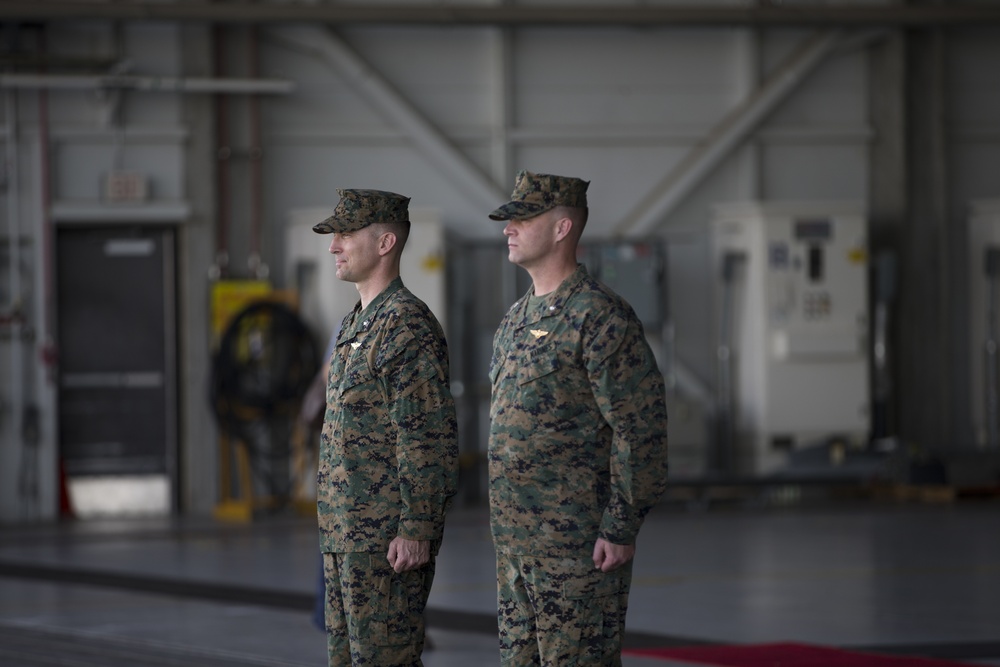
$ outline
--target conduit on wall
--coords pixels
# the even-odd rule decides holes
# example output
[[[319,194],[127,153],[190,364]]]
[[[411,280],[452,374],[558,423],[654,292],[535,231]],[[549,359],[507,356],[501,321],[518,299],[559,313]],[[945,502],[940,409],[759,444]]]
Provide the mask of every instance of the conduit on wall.
[[[52,176],[49,101],[48,89],[43,88],[38,91],[39,159],[40,206],[42,243],[36,254],[41,270],[43,300],[42,309],[43,330],[42,343],[39,351],[45,374],[45,382],[48,387],[54,388],[57,381],[58,347],[56,339],[55,236],[52,209],[51,180]],[[58,451],[57,426],[47,419],[50,431],[48,440],[51,444],[52,459],[57,467],[56,477],[59,481],[57,496],[59,500],[58,513],[68,509],[71,514],[67,490],[63,481],[61,457]],[[43,29],[39,36],[39,51],[43,60],[48,57],[47,40],[47,31]],[[59,404],[59,391],[50,391],[48,398],[52,407],[52,414],[58,414]],[[43,75],[48,73],[43,65]]]
[[[246,82],[259,84],[232,88],[226,91],[248,94],[249,136],[250,214],[249,247],[247,262],[250,275],[257,279],[266,279],[270,270],[261,258],[263,176],[262,171],[262,131],[259,93],[289,92],[292,87],[291,82],[259,80],[259,31],[254,25],[248,33],[248,67],[251,78]],[[234,155],[230,133],[230,106],[225,96],[218,96],[215,102],[216,144],[217,168],[216,172],[217,196],[216,259],[210,273],[212,279],[226,278],[229,274],[229,236],[232,224],[232,159]],[[238,81],[223,79],[226,69],[226,49],[228,41],[225,27],[217,25],[214,29],[214,63],[215,81]]]
[[[42,256],[44,307],[44,340],[41,352],[47,372],[47,381],[50,385],[55,383],[58,354],[54,331],[56,306],[55,285],[55,243],[53,223],[51,212],[51,149],[48,90],[42,87],[38,95],[40,170],[40,207],[42,218],[42,231],[43,237]],[[40,50],[44,57],[48,53],[43,32]]]
[[[225,279],[228,275],[228,237],[231,213],[231,194],[230,190],[231,170],[231,148],[229,144],[228,101],[225,96],[219,96],[214,99],[215,113],[216,157],[216,246],[215,263],[210,270],[210,279]],[[213,29],[213,75],[220,78],[225,73],[225,27],[217,24]]]
[[[225,35],[223,26],[215,26],[215,76],[211,78],[159,77],[123,75],[88,76],[35,74],[0,74],[0,88],[9,90],[26,89],[39,89],[39,109],[42,137],[42,189],[44,227],[47,231],[45,250],[46,276],[51,276],[50,195],[49,191],[47,90],[89,90],[112,89],[148,92],[216,94],[215,109],[217,143],[216,148],[217,167],[216,172],[217,196],[216,257],[209,276],[215,279],[228,276],[228,244],[231,221],[231,157],[228,94],[250,94],[251,138],[252,215],[250,270],[258,277],[266,277],[267,267],[260,262],[261,208],[260,200],[262,184],[261,161],[261,131],[259,95],[288,93],[294,89],[294,83],[288,80],[255,78],[259,68],[258,39],[255,27],[251,36],[251,68],[254,79],[224,78]],[[54,307],[50,277],[46,280],[46,341],[51,341],[51,312]],[[54,363],[54,347],[44,356],[53,358],[50,364]]]
[[[27,403],[24,390],[25,367],[22,340],[24,333],[24,291],[21,284],[21,231],[19,210],[20,206],[20,187],[18,175],[19,143],[18,101],[16,92],[8,91],[5,97],[6,125],[6,154],[7,168],[6,189],[9,224],[9,302],[4,309],[4,323],[10,326],[10,413],[15,421],[12,428],[13,433],[23,432],[25,407]],[[21,439],[22,464],[18,480],[18,496],[22,513],[31,501],[30,492],[25,482],[24,467],[28,450]]]
[[[258,94],[250,93],[248,102],[250,121],[250,141],[251,219],[250,250],[248,258],[248,268],[251,275],[259,279],[265,279],[269,272],[267,265],[261,261],[262,197],[263,180],[262,175],[262,162],[263,154],[260,102]],[[250,76],[254,79],[258,79],[260,66],[259,51],[259,35],[257,26],[250,26],[248,39]]]
[[[140,92],[241,94],[278,94],[291,92],[295,87],[292,81],[276,79],[267,80],[228,78],[196,78],[119,75],[94,76],[28,74],[0,74],[0,88],[79,90],[110,89],[122,89]]]

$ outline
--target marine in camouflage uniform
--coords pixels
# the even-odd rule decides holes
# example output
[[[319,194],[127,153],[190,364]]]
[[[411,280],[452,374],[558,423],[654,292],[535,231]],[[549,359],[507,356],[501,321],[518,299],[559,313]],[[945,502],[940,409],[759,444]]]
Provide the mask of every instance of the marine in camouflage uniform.
[[[533,279],[533,288],[510,308],[495,334],[490,374],[492,386],[489,468],[491,530],[497,554],[500,643],[502,665],[619,665],[635,541],[645,516],[665,490],[667,468],[665,385],[636,314],[625,301],[575,263],[576,247],[586,216],[586,181],[521,171],[511,201],[489,215],[495,220],[510,220],[505,230],[511,245],[511,260],[527,268]],[[564,276],[553,290],[536,297],[539,284],[543,263],[562,251]],[[577,230],[558,241],[569,245],[560,250],[548,246],[563,214],[574,217]],[[613,564],[602,559],[613,548],[625,554]],[[516,225],[556,225],[531,230]]]
[[[380,291],[367,302],[360,279],[369,279],[364,262],[372,263],[376,240],[370,224],[407,222],[407,198],[384,191],[340,190],[341,200],[332,217],[313,227],[317,233],[334,233],[331,251],[338,256],[338,278],[343,264],[355,273],[343,278],[357,282],[363,298],[343,320],[331,360],[317,484],[320,545],[324,555],[329,666],[372,665],[380,667],[420,665],[425,631],[423,614],[434,575],[434,559],[442,539],[445,515],[457,488],[457,423],[449,383],[448,353],[442,328],[424,303],[407,290],[398,275],[398,247],[394,266],[374,280]],[[424,545],[427,560],[418,566],[393,567],[399,538]]]

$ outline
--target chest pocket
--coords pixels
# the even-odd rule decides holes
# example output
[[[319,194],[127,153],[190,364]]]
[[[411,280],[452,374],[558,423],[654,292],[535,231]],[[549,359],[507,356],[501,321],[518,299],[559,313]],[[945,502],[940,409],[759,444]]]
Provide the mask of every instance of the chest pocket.
[[[553,348],[547,348],[533,351],[526,356],[523,363],[517,368],[517,383],[522,386],[558,372],[561,364],[557,350]]]
[[[590,403],[587,399],[590,391],[585,370],[573,360],[572,351],[553,345],[526,353],[518,360],[517,375],[517,393],[521,409],[533,415],[546,414],[548,423],[560,423],[565,426],[577,419]]]
[[[489,373],[489,378],[492,387],[495,387],[497,380],[501,373],[506,362],[506,356],[495,350],[490,362]]]
[[[343,392],[347,392],[354,387],[371,382],[373,375],[364,354],[356,354],[347,360],[341,387]]]

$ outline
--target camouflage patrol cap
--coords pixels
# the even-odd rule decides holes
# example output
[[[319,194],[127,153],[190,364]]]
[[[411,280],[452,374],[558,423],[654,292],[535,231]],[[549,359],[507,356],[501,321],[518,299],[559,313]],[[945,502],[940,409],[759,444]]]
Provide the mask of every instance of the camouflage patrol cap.
[[[408,204],[410,198],[388,191],[365,189],[338,189],[337,193],[341,198],[332,216],[313,226],[313,231],[322,234],[354,232],[374,223],[401,222],[408,222]]]
[[[535,174],[522,169],[517,175],[514,190],[511,197],[512,201],[494,210],[489,216],[493,220],[525,219],[533,217],[559,206],[587,207],[586,191],[589,183],[578,178],[544,174]]]

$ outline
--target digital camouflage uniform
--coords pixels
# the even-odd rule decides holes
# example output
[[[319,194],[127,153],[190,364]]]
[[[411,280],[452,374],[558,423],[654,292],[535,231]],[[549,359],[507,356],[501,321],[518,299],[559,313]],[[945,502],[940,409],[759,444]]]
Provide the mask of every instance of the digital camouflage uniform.
[[[594,567],[592,556],[597,537],[619,545],[634,544],[643,519],[665,490],[667,471],[665,385],[636,314],[626,302],[580,267],[553,292],[536,299],[532,290],[512,306],[495,333],[490,375],[492,389],[489,464],[491,526],[498,564],[498,612],[503,665],[618,665],[631,577],[631,562],[607,574]],[[533,206],[550,198],[577,205],[583,195],[558,191],[568,179],[521,172],[513,201],[492,214],[499,219],[533,217],[535,208],[521,209],[523,199]],[[583,182],[572,178],[569,185],[578,187]]]
[[[330,665],[374,665],[379,667],[419,665],[424,638],[423,612],[434,575],[434,559],[442,538],[445,514],[457,487],[457,425],[453,400],[449,390],[449,365],[444,332],[426,305],[406,289],[398,276],[363,311],[359,302],[342,323],[331,362],[317,484],[320,539],[326,578],[326,613]],[[358,215],[378,216],[384,194],[367,191],[340,191],[343,198],[333,218],[315,227],[317,232],[357,230],[335,226],[338,213],[349,221]],[[395,573],[386,558],[390,542],[396,537],[431,542],[432,562],[409,572]]]

